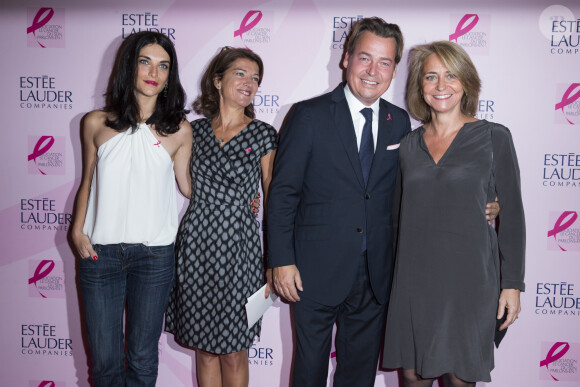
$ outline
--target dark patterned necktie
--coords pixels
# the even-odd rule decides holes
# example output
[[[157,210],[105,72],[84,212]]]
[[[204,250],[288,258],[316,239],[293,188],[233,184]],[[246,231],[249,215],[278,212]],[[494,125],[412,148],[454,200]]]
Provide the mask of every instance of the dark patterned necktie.
[[[364,108],[359,112],[365,117],[365,122],[362,133],[359,151],[359,157],[366,188],[374,154],[374,144],[372,130],[372,118],[373,112],[371,108]],[[361,250],[363,253],[367,250],[366,225],[363,234],[363,238]]]
[[[369,175],[372,162],[374,155],[374,144],[372,130],[372,120],[373,110],[370,108],[365,108],[360,111],[365,118],[365,122],[362,133],[360,146],[359,151],[359,157],[361,165],[365,186],[367,185]]]

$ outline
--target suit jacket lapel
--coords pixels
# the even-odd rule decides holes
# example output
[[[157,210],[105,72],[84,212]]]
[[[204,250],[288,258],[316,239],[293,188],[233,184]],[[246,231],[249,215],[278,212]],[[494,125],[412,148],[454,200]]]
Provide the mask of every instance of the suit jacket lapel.
[[[333,118],[333,124],[344,147],[348,158],[353,168],[355,174],[359,183],[363,187],[365,186],[357,147],[357,142],[349,107],[344,94],[344,84],[340,84],[333,93],[332,98],[334,104],[331,105],[331,114]]]

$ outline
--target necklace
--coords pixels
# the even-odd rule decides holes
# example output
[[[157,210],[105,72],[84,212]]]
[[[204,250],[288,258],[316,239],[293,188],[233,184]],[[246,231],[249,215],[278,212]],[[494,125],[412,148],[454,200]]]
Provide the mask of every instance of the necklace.
[[[225,138],[231,139],[232,138],[228,136],[229,131],[233,131],[237,133],[239,132],[238,128],[246,125],[246,117],[244,116],[241,121],[237,124],[231,127],[232,128],[231,130],[224,128],[221,124],[217,124],[219,117],[216,120],[212,126],[213,131],[217,141],[220,147],[224,145],[226,142]],[[218,130],[214,129],[214,127],[220,129],[221,129],[222,135],[220,138],[217,134]]]

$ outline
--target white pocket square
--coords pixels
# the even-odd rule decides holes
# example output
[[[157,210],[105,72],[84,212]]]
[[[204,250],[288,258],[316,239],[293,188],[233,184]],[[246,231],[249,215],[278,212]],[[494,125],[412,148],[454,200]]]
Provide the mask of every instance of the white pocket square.
[[[393,144],[386,147],[386,150],[394,150],[399,148],[400,144],[401,143],[396,143],[398,144]]]

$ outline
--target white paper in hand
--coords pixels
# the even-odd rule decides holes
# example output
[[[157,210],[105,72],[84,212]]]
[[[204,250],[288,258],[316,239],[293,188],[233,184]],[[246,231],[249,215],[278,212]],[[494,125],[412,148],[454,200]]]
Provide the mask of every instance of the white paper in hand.
[[[248,322],[248,328],[251,328],[262,316],[269,307],[275,302],[278,297],[271,291],[269,297],[267,298],[264,297],[266,285],[265,285],[256,292],[248,298],[247,297],[248,301],[246,305],[245,304]]]

